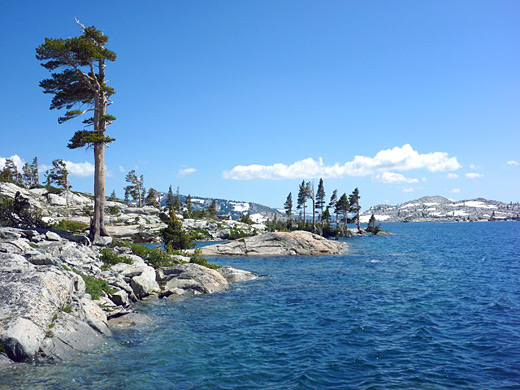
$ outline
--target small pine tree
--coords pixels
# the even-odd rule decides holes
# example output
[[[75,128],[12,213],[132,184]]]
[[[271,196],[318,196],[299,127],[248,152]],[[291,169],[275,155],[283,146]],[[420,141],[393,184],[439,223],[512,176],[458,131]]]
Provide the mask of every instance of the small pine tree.
[[[61,187],[67,190],[71,188],[68,179],[68,171],[66,165],[64,161],[60,159],[52,160],[53,167],[47,171],[47,185],[49,186],[54,183],[56,186]]]
[[[168,209],[174,207],[174,199],[172,190],[172,186],[170,184],[169,188],[166,202],[166,206]]]
[[[292,219],[292,209],[293,205],[292,198],[292,193],[288,193],[290,194],[288,195],[285,203],[284,204],[284,208],[290,222]]]
[[[322,216],[324,211],[323,210],[326,202],[325,199],[326,194],[325,193],[323,180],[321,177],[320,179],[317,190],[316,195],[316,208],[320,209],[320,216]],[[323,220],[323,217],[319,219]]]
[[[167,224],[167,227],[162,229],[160,233],[165,246],[168,251],[184,249],[188,249],[193,247],[192,240],[191,236],[186,233],[182,227],[182,223],[178,219],[173,208],[169,208],[169,215],[163,214],[165,213],[160,214],[161,220]]]
[[[181,210],[181,205],[180,196],[179,187],[177,187],[176,196],[175,198],[174,209],[176,212],[180,212]]]
[[[210,217],[211,218],[216,218],[217,214],[217,211],[216,200],[212,200],[211,204],[210,205],[207,210]]]
[[[185,203],[187,211],[187,214],[188,218],[191,218],[193,214],[193,207],[190,193],[186,198]]]
[[[36,157],[35,156],[31,165],[31,187],[37,187],[39,184],[39,177],[38,158]]]

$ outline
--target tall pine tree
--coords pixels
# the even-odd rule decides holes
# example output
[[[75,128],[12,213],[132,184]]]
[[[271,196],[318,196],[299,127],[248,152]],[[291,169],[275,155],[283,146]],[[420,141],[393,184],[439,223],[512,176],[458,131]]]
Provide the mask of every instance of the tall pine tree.
[[[360,228],[360,215],[359,217],[361,206],[360,208],[359,201],[360,197],[358,188],[356,187],[355,189],[349,197],[350,211],[355,213],[355,219],[358,231]]]
[[[65,115],[59,118],[57,122],[62,123],[87,113],[91,115],[82,122],[87,126],[92,126],[92,130],[77,130],[67,146],[72,149],[83,147],[93,147],[95,167],[94,180],[94,216],[91,222],[90,237],[92,243],[96,242],[100,237],[109,235],[104,226],[105,180],[105,165],[104,161],[105,145],[115,140],[106,135],[106,127],[116,118],[107,114],[107,107],[113,102],[109,99],[116,91],[107,85],[105,77],[105,69],[107,61],[115,61],[117,55],[104,47],[108,42],[108,37],[95,27],[86,27],[76,20],[82,31],[82,36],[63,39],[59,38],[46,38],[44,43],[36,49],[36,58],[42,62],[42,66],[52,72],[51,78],[40,81],[40,85],[45,93],[54,94],[50,109],[66,109]]]
[[[316,208],[320,209],[320,220],[324,220],[321,216],[323,215],[323,210],[326,202],[325,199],[326,194],[325,193],[323,180],[321,177],[320,179],[317,190],[316,195]]]

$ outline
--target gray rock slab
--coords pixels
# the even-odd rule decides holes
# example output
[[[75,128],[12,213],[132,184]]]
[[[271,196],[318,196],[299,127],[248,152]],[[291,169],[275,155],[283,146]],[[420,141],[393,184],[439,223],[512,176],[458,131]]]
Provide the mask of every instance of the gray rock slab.
[[[165,286],[162,295],[169,295],[178,289],[185,290],[194,294],[203,294],[221,292],[225,291],[229,289],[229,285],[226,279],[215,270],[195,264],[191,263],[171,267],[168,281]]]
[[[251,272],[237,269],[233,268],[229,266],[225,266],[218,269],[217,268],[217,272],[223,276],[229,283],[236,282],[240,282],[247,281],[255,279],[259,277],[259,275]]]
[[[208,246],[200,248],[201,256],[231,256],[235,255],[244,256],[271,256],[304,255],[329,255],[342,253],[346,248],[346,244],[340,242],[328,240],[318,235],[303,231],[296,231],[292,232],[282,232],[268,233],[256,236],[244,238],[227,243]]]

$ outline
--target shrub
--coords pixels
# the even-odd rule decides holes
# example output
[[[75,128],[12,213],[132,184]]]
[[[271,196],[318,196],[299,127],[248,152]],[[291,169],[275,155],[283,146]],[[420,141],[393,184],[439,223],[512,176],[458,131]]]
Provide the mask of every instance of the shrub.
[[[114,290],[111,289],[108,284],[105,280],[97,279],[91,276],[87,275],[81,275],[85,283],[85,289],[86,293],[90,294],[93,300],[99,300],[99,299],[103,292],[109,294],[113,294]]]
[[[245,231],[238,228],[230,228],[230,233],[228,239],[233,240],[248,237],[253,236],[256,234],[254,233]]]
[[[121,214],[120,209],[116,206],[115,205],[110,207],[105,208],[106,213],[113,216],[117,216]]]
[[[335,238],[342,234],[339,228],[333,229],[333,228],[329,226],[325,226],[324,228],[323,226],[322,236],[325,238]]]
[[[207,230],[203,229],[196,229],[196,230],[192,232],[192,239],[195,240],[205,240],[209,238],[211,238],[211,236]]]
[[[371,232],[372,234],[377,235],[381,230],[382,232],[381,225],[380,224],[373,226],[369,226],[367,227],[367,231]]]
[[[144,259],[147,264],[155,268],[161,268],[159,267],[169,266],[177,264],[177,261],[173,259],[171,255],[163,250],[157,246],[150,248],[143,246],[144,245],[131,244],[131,249],[134,254]]]
[[[24,198],[18,190],[13,199],[6,197],[0,196],[0,226],[21,227],[48,227],[41,219],[41,211],[30,205],[28,199]]]
[[[100,248],[100,255],[99,259],[103,261],[104,265],[103,264],[102,269],[107,269],[112,265],[119,264],[117,263],[133,264],[133,260],[127,257],[118,255],[110,249],[106,248],[102,248],[101,250]]]
[[[66,220],[60,220],[59,222],[52,225],[51,228],[58,230],[66,231],[71,232],[80,232],[85,230],[89,226],[86,224],[81,222]]]
[[[222,267],[220,266],[209,262],[204,258],[200,256],[200,249],[196,249],[193,254],[190,258],[190,263],[194,263],[211,269],[217,269]]]

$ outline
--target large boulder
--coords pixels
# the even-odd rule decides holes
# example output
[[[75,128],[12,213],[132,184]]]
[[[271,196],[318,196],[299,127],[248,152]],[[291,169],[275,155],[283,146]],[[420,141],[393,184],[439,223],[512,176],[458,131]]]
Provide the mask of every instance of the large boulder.
[[[79,352],[87,352],[103,342],[103,336],[93,328],[85,322],[70,314],[65,313],[61,313],[60,317],[56,320],[53,327],[49,332],[49,336],[44,339],[40,346],[40,353],[44,356],[53,359],[65,360],[70,357]]]
[[[189,263],[171,267],[167,267],[167,272],[163,272],[167,275],[167,279],[162,296],[167,296],[174,293],[177,294],[179,289],[191,294],[203,294],[221,292],[225,291],[229,289],[229,285],[226,279],[215,270],[193,263]]]
[[[218,269],[217,268],[217,272],[223,276],[228,282],[228,283],[239,282],[247,281],[255,279],[259,277],[259,275],[251,272],[237,269],[233,268],[229,266],[225,266]]]
[[[14,361],[25,361],[34,359],[38,351],[39,347],[45,336],[45,334],[41,327],[37,326],[35,323],[28,319],[20,317],[11,322],[5,331],[0,333],[0,342],[9,358]]]
[[[112,335],[107,325],[107,317],[104,311],[96,304],[91,300],[83,297],[80,301],[80,318],[83,320],[94,329],[100,333],[106,335]]]
[[[226,243],[207,246],[200,248],[201,256],[276,256],[299,255],[324,255],[339,254],[346,249],[346,244],[340,242],[328,240],[318,235],[304,231],[295,231],[293,232],[282,232],[268,233],[256,236],[244,238]]]

